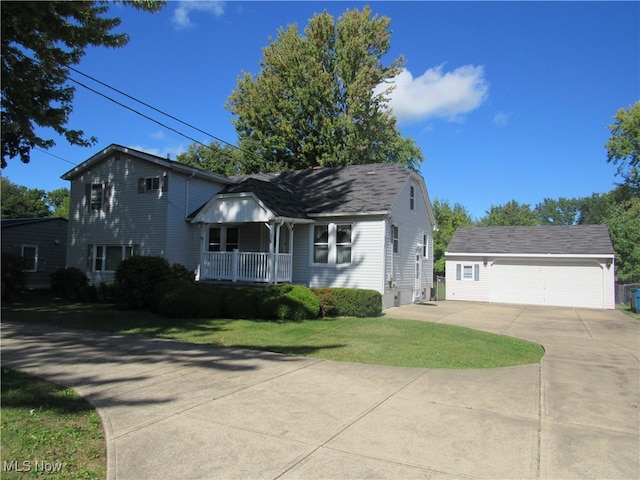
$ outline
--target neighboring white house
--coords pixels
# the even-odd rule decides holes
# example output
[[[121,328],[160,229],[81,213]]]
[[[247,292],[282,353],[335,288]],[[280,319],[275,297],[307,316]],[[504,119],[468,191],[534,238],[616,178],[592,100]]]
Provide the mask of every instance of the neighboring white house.
[[[603,225],[575,225],[569,226],[497,227],[466,227],[457,229],[445,252],[446,264],[446,299],[454,300],[613,309],[615,305],[614,251],[607,227]]]
[[[432,285],[434,215],[423,178],[417,172],[389,164],[376,164],[228,177],[205,171],[118,145],[111,145],[62,176],[71,183],[67,266],[81,268],[94,284],[111,280],[119,262],[132,255],[159,255],[196,271],[198,280],[257,283],[296,283],[312,287],[345,287],[377,290],[383,294],[383,308],[429,298]]]

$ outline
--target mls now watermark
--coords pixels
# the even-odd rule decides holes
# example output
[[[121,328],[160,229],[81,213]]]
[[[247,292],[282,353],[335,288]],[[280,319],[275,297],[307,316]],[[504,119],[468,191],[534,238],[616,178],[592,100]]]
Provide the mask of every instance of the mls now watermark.
[[[59,462],[50,462],[37,460],[33,461],[26,460],[21,462],[14,460],[10,461],[3,461],[3,472],[31,472],[52,473],[59,472],[63,469],[63,464]]]

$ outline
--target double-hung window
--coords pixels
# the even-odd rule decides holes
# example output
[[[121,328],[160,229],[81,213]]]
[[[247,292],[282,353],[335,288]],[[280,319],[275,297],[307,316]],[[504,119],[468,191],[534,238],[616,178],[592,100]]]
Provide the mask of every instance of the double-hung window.
[[[166,173],[162,176],[142,177],[138,178],[138,193],[151,193],[168,190],[168,177]]]
[[[456,264],[456,280],[473,281],[480,281],[480,264]]]
[[[38,247],[35,245],[21,245],[21,255],[25,261],[25,271],[30,272],[36,272],[38,263]]]
[[[352,224],[339,224],[332,223],[324,225],[313,225],[313,264],[349,264],[352,260]]]
[[[121,261],[139,254],[139,247],[136,245],[89,245],[89,249],[88,256],[91,262],[91,271],[107,271],[111,272],[116,270]]]
[[[86,186],[85,199],[88,212],[109,212],[111,204],[112,186],[102,183],[87,183]]]

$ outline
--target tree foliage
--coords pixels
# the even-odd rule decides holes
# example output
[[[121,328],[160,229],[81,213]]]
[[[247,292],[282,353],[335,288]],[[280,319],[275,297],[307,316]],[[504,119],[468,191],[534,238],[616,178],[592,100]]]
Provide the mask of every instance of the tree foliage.
[[[234,116],[233,122],[238,133],[240,148],[252,154],[244,157],[243,172],[278,171],[358,164],[392,162],[415,168],[424,160],[421,151],[411,139],[403,138],[396,128],[396,121],[387,105],[390,88],[376,94],[373,89],[389,81],[401,71],[405,59],[398,57],[387,66],[382,61],[390,46],[390,18],[373,16],[368,6],[361,11],[348,9],[337,21],[327,12],[313,16],[302,34],[296,25],[281,28],[263,51],[259,74],[243,73],[225,106]]]
[[[581,199],[569,199],[562,197],[558,199],[546,198],[534,208],[534,214],[539,224],[544,225],[573,225],[577,223],[580,215]]]
[[[227,145],[223,145],[219,142],[213,142],[207,146],[199,144],[194,144],[190,145],[187,151],[180,154],[176,158],[178,162],[194,167],[213,172],[229,176],[245,173],[245,157],[241,151],[234,147]]]
[[[60,217],[68,219],[69,205],[69,190],[65,188],[61,188],[50,192],[46,192],[41,189],[28,189],[27,187],[15,184],[4,177],[0,179],[1,202],[0,209],[1,213],[0,218],[28,218],[51,217]]]
[[[486,216],[478,224],[482,226],[532,226],[538,224],[535,213],[528,204],[520,204],[517,200],[512,200],[503,205],[492,205]]]
[[[1,42],[2,66],[1,108],[2,148],[2,168],[6,167],[8,158],[20,157],[23,162],[29,163],[31,150],[36,147],[47,149],[55,145],[54,139],[41,137],[36,131],[37,127],[51,128],[73,145],[90,146],[97,141],[94,137],[86,138],[83,131],[67,127],[75,89],[67,84],[69,66],[78,64],[88,46],[122,47],[130,40],[126,33],[109,33],[120,24],[120,18],[103,16],[109,11],[110,2],[100,1],[69,2],[65,1],[30,2],[0,1],[2,37]],[[162,1],[137,1],[122,2],[150,12],[156,12],[164,5]]]
[[[640,165],[640,100],[626,109],[619,109],[614,118],[614,123],[608,127],[611,132],[611,136],[605,146],[607,153],[607,162],[616,164],[618,167],[617,174],[625,177],[634,169],[637,176],[637,170]]]
[[[438,228],[434,235],[433,256],[434,254],[434,275],[445,275],[445,251],[455,232],[459,227],[472,226],[474,223],[470,214],[461,204],[455,203],[452,207],[447,200],[443,201],[436,198],[433,203],[433,209],[436,220],[436,224]]]

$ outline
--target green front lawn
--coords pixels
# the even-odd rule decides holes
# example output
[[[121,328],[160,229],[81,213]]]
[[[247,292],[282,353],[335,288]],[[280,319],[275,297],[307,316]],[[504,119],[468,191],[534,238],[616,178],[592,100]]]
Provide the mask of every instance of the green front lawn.
[[[489,368],[538,363],[545,352],[541,346],[509,337],[454,326],[382,317],[370,318],[341,317],[337,318],[286,323],[223,319],[192,320],[188,319],[169,319],[144,311],[123,311],[106,304],[82,304],[66,302],[42,294],[25,296],[3,304],[2,313],[4,319],[130,334],[139,334],[167,338],[185,342],[262,350],[334,360],[383,365],[430,368]]]
[[[92,407],[71,389],[59,386],[10,369],[2,368],[1,419],[1,458],[2,468],[1,479],[41,478],[70,479],[97,479],[106,477],[106,448],[101,419]]]

